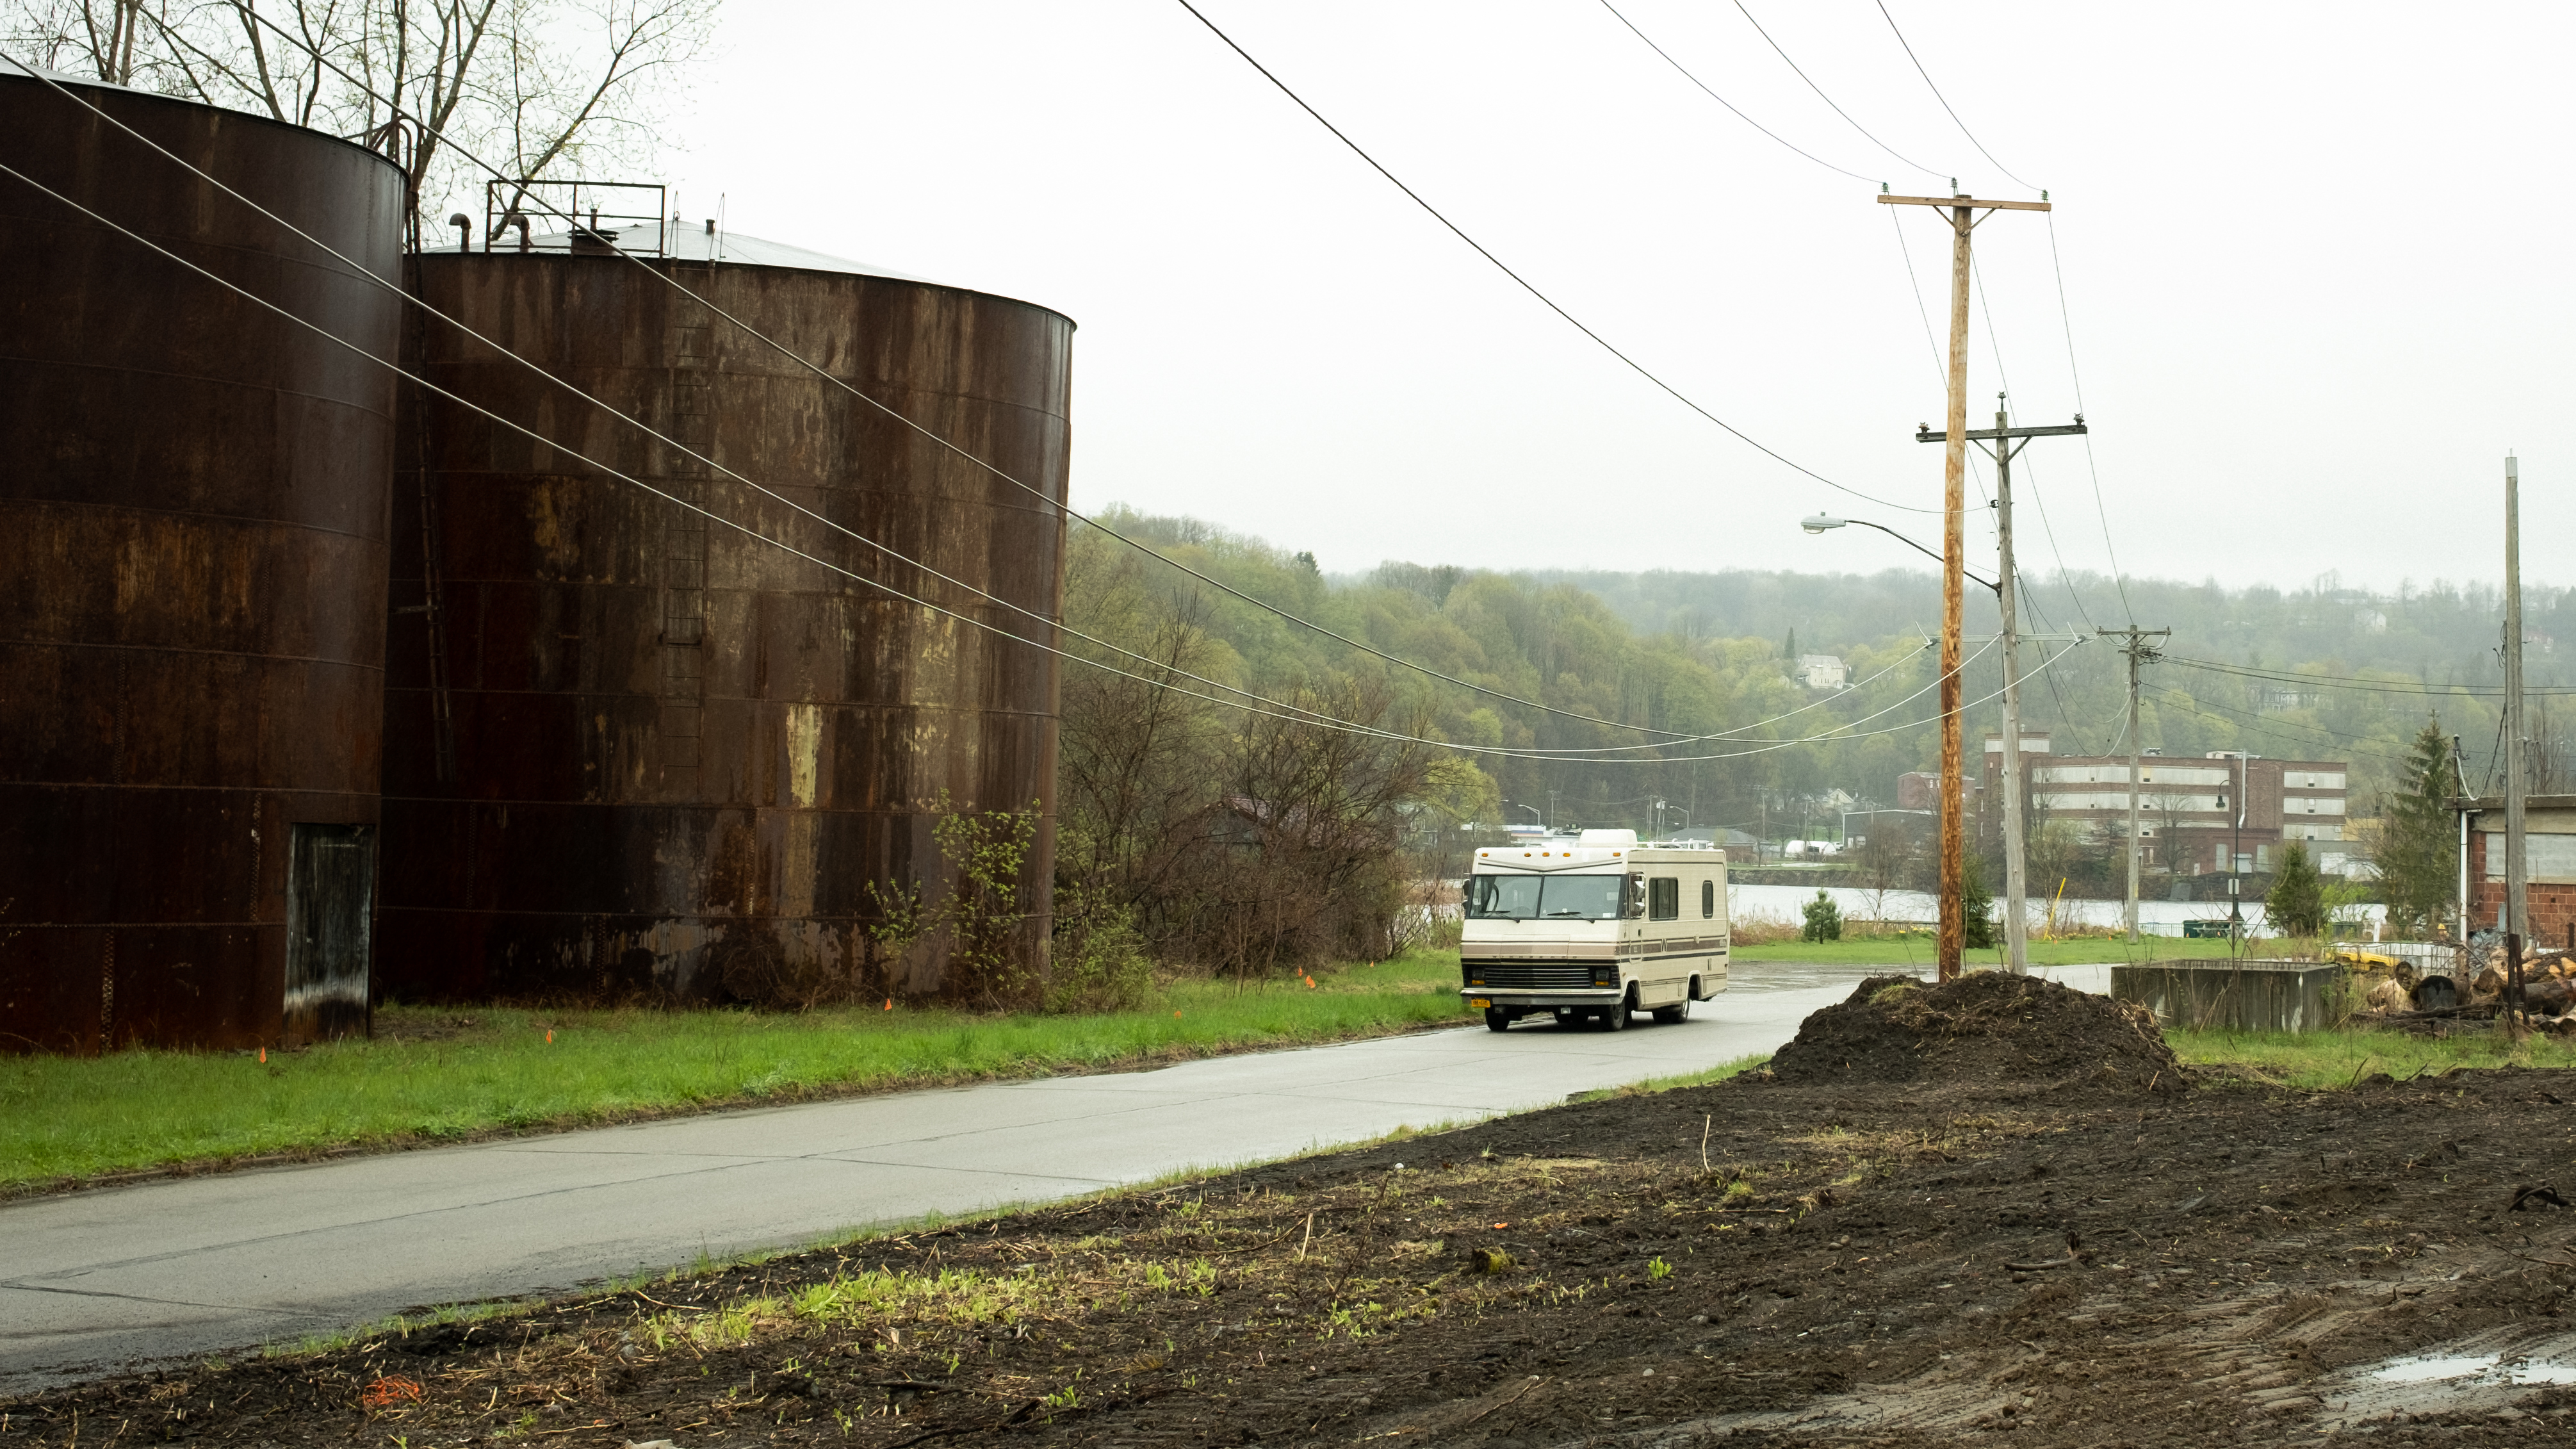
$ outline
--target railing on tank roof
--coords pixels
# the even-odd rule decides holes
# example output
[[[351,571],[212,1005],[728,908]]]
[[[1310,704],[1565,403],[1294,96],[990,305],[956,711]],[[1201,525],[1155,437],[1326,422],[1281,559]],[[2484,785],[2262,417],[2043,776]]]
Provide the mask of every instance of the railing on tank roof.
[[[492,252],[505,233],[516,232],[516,250],[568,250],[575,253],[668,256],[669,230],[666,186],[662,184],[525,179],[488,181],[483,250]]]

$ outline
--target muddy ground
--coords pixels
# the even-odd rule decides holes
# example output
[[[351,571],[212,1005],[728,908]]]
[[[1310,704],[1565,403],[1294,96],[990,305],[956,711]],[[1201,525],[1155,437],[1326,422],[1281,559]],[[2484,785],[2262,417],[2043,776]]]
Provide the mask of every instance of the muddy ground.
[[[1937,995],[1869,985],[1762,1072],[1707,1088],[1599,1100],[1160,1190],[884,1239],[554,1305],[525,1316],[383,1334],[332,1352],[134,1378],[0,1404],[0,1444],[849,1444],[1683,1444],[1730,1438],[1794,1444],[2200,1445],[2363,1435],[2385,1444],[2576,1444],[2576,1208],[2576,1072],[2474,1072],[2309,1094],[2209,1075],[2190,1080],[2118,1009],[2071,1006],[2039,982]],[[2409,1354],[2461,1358],[2429,1369],[2389,1361]]]

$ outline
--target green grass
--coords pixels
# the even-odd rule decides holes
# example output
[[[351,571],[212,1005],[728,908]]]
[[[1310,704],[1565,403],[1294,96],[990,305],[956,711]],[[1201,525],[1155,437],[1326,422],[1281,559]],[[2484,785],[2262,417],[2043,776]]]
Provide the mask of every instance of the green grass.
[[[1772,1059],[1769,1053],[1740,1057],[1723,1063],[1689,1072],[1645,1079],[1613,1088],[1597,1089],[1575,1094],[1567,1100],[1584,1101],[1652,1094],[1724,1081],[1751,1069],[1762,1066]]]
[[[2379,1072],[2403,1079],[2461,1068],[2495,1068],[2509,1065],[2562,1068],[2576,1066],[2576,1045],[2554,1037],[2530,1037],[2518,1045],[2508,1043],[2501,1032],[2487,1031],[2440,1038],[2416,1037],[2393,1031],[2350,1030],[2293,1034],[2168,1030],[2166,1041],[2186,1065],[2207,1069],[2218,1077],[2314,1090],[2344,1088]]]
[[[1742,963],[1789,962],[1829,965],[1930,965],[1935,959],[1935,942],[1929,932],[1815,943],[1788,941],[1734,947],[1730,959]],[[2229,941],[2152,937],[2133,947],[2117,936],[2029,941],[2028,960],[2039,965],[2084,964],[2121,961],[2225,958],[2231,954]],[[1967,950],[1962,959],[1970,965],[2000,965],[2001,949]],[[2256,942],[2249,954],[2261,954],[2270,947]]]
[[[247,1053],[131,1051],[98,1058],[0,1057],[0,1191],[69,1178],[273,1154],[464,1139],[496,1131],[562,1128],[717,1107],[1140,1063],[1230,1050],[1346,1039],[1465,1018],[1454,951],[1320,973],[1317,986],[1179,983],[1142,1011],[1080,1016],[980,1015],[904,1007],[787,1014],[705,1011],[383,1008],[376,1038],[270,1054],[263,1064]]]

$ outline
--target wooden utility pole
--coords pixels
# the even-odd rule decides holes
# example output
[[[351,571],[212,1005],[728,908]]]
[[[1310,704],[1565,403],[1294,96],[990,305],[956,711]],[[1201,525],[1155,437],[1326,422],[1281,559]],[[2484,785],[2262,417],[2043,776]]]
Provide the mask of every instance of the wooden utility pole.
[[[2006,969],[2018,975],[2027,972],[2025,784],[2021,768],[2018,645],[2023,640],[2017,629],[2010,473],[2012,458],[2035,436],[2082,435],[2089,431],[2080,415],[2069,425],[2012,428],[2000,393],[1994,429],[1967,431],[1966,438],[1981,445],[1996,465],[1998,549],[1997,585],[2004,675],[2003,693],[2002,786],[2004,792]],[[1945,442],[1946,436],[1918,427],[1918,442]]]
[[[2128,713],[2127,734],[2130,745],[2128,772],[2129,804],[2125,924],[2127,941],[2134,946],[2140,942],[2138,921],[2141,871],[2140,851],[2142,750],[2140,710],[2141,665],[2161,657],[2161,650],[2144,642],[2148,637],[2169,637],[2171,629],[2143,630],[2133,625],[2124,630],[2096,629],[2098,635],[2126,637],[2122,649],[2128,660]]]
[[[2523,626],[2519,577],[2518,459],[2510,454],[2505,461],[2505,507],[2506,519],[2503,746],[2506,756],[2505,921],[2509,1008],[2519,1030],[2522,1016],[2521,954],[2528,937],[2525,805],[2527,787],[2526,732],[2523,690]]]
[[[1971,273],[1971,234],[1983,210],[2052,211],[2049,202],[1983,200],[1964,195],[1925,197],[1880,195],[1882,204],[1918,205],[1946,209],[1954,232],[1944,484],[1943,623],[1940,692],[1942,728],[1942,789],[1938,961],[1938,978],[1947,982],[1958,975],[1964,949],[1962,803],[1964,789],[1960,709],[1961,638],[1963,631],[1964,520],[1968,329]]]

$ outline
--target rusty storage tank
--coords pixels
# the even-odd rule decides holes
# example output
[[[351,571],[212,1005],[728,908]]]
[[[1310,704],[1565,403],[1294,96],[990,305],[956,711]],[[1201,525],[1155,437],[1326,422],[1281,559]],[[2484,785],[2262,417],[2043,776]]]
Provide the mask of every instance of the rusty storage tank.
[[[228,1047],[286,1043],[366,1026],[371,883],[380,763],[387,530],[399,298],[283,231],[32,75],[0,71],[0,154],[13,169],[356,345],[355,352],[286,321],[22,182],[0,176],[0,599],[0,1050],[85,1052],[126,1044]],[[400,262],[401,173],[377,155],[314,130],[117,87],[65,81],[76,94],[391,281]]]
[[[1052,865],[1058,664],[1046,648],[1061,606],[1071,321],[1033,304],[887,273],[789,246],[652,223],[614,233],[594,221],[572,237],[502,233],[500,246],[417,254],[423,296],[495,346],[432,322],[424,355],[428,379],[496,415],[406,388],[407,435],[397,452],[379,993],[405,999],[765,996],[758,986],[939,990],[943,963],[926,951],[878,961],[866,928],[881,917],[868,886],[942,881],[937,813],[1040,809],[1021,877],[1015,964],[1043,972]],[[754,492],[726,469],[1021,610],[1024,615],[927,577]],[[740,521],[812,555],[993,625],[999,635],[936,615],[719,522]],[[506,349],[661,432],[661,443],[494,350]],[[1032,486],[1033,494],[940,446],[907,421]],[[719,311],[827,370],[820,378]]]

